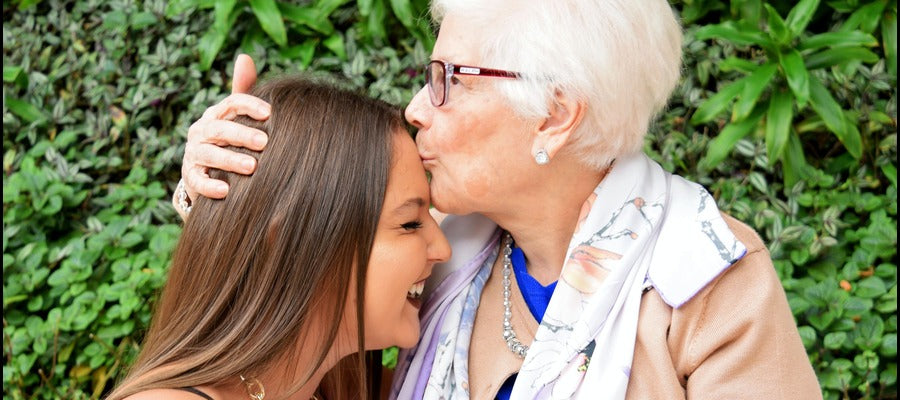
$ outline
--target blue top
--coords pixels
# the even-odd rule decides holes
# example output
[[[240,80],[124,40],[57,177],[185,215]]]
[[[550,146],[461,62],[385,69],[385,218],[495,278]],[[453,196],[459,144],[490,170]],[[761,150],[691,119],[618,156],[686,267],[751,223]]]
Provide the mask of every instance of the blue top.
[[[512,267],[517,283],[530,312],[539,323],[542,319],[558,281],[555,281],[545,287],[527,272],[524,254],[520,248],[516,247],[512,249],[511,258]],[[509,400],[517,374],[513,374],[500,388],[497,395],[497,400]]]

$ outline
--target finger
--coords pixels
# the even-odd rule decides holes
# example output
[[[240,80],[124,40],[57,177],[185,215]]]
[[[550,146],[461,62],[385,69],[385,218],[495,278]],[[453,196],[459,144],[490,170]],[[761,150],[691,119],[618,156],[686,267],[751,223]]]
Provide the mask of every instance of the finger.
[[[200,143],[190,149],[190,159],[187,158],[188,151],[186,150],[186,162],[189,168],[193,169],[200,168],[204,170],[210,168],[214,168],[226,171],[248,175],[254,172],[257,164],[256,159],[252,156],[225,149],[215,145],[210,144]]]
[[[223,120],[219,120],[201,119],[189,128],[188,134],[189,140],[198,143],[209,143],[221,146],[234,146],[247,148],[253,150],[259,151],[263,150],[267,142],[268,138],[267,134],[260,130],[235,122]]]
[[[265,120],[269,117],[271,110],[270,105],[264,101],[256,97],[247,94],[239,93],[230,95],[220,102],[208,108],[204,113],[202,118],[221,119],[232,120],[238,115],[246,115],[256,120]]]
[[[193,168],[186,173],[183,177],[185,184],[185,188],[190,196],[191,192],[195,193],[193,197],[195,200],[198,194],[213,199],[220,199],[226,196],[229,188],[227,183],[223,181],[210,178],[201,168]]]
[[[235,61],[233,73],[232,86],[232,93],[248,93],[255,83],[257,76],[255,65],[251,57],[245,54],[239,54]]]

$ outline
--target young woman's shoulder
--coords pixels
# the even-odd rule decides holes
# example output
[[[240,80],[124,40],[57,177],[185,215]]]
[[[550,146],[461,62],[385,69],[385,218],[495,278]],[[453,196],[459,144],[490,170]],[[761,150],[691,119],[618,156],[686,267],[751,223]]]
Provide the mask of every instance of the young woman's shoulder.
[[[178,389],[153,389],[137,393],[125,398],[125,400],[196,400],[212,400],[213,398],[202,392],[193,392],[188,390]]]

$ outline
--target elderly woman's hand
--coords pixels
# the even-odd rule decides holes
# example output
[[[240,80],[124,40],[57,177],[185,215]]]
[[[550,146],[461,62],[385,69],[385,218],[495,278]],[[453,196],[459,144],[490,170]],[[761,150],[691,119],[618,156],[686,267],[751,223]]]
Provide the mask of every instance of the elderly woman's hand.
[[[232,121],[239,115],[246,115],[257,120],[266,120],[271,110],[269,104],[258,98],[246,94],[256,81],[256,71],[252,59],[246,55],[240,55],[235,63],[231,94],[219,103],[207,109],[201,118],[189,127],[182,167],[182,177],[187,196],[191,200],[197,199],[198,194],[211,198],[224,198],[229,190],[226,182],[209,178],[208,169],[214,168],[244,174],[252,174],[256,167],[256,158],[225,149],[224,146],[237,146],[259,151],[263,149],[267,142],[267,135],[263,132]],[[177,191],[172,201],[177,211],[185,219],[186,213]]]

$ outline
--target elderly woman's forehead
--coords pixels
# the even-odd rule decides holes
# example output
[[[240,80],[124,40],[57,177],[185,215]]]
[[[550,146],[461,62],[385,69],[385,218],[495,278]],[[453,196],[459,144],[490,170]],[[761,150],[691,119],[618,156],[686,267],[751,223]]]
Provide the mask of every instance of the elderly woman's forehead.
[[[479,44],[481,28],[473,24],[467,23],[464,18],[456,18],[449,14],[442,22],[437,39],[432,54],[432,59],[440,59],[454,62],[455,63],[477,63],[480,59],[480,48]]]

